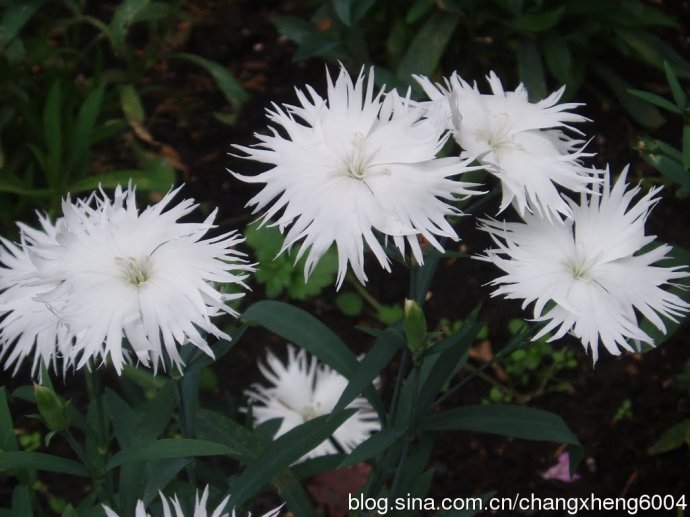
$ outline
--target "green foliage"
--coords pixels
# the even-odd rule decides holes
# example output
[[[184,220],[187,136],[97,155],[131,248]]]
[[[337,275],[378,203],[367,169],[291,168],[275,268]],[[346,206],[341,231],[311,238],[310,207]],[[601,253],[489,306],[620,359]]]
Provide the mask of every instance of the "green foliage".
[[[280,253],[283,242],[282,233],[275,227],[259,227],[259,223],[252,223],[246,227],[245,232],[246,243],[251,247],[259,264],[254,277],[257,281],[265,286],[267,298],[276,298],[285,292],[289,298],[300,300],[319,295],[326,287],[333,285],[338,267],[337,251],[333,247],[322,257],[305,283],[304,272],[305,256],[295,262],[287,252]]]
[[[676,192],[679,197],[687,197],[690,193],[690,107],[687,96],[678,78],[677,73],[668,62],[664,62],[664,68],[672,100],[655,93],[639,90],[630,90],[630,94],[634,95],[648,104],[653,105],[671,113],[679,118],[682,125],[682,132],[679,139],[681,145],[680,149],[662,140],[643,137],[638,141],[638,149],[643,159],[661,174],[663,182],[676,187]]]
[[[177,51],[170,44],[177,22],[192,16],[182,8],[182,2],[161,2],[146,0],[128,0],[119,4],[108,19],[103,19],[95,3],[68,1],[63,3],[36,0],[8,5],[0,18],[0,49],[4,50],[0,64],[0,219],[15,220],[37,207],[55,213],[61,198],[69,193],[76,194],[99,187],[108,188],[133,181],[140,191],[167,191],[175,180],[174,163],[168,163],[165,145],[156,141],[147,128],[144,107],[151,89],[143,86],[162,60],[172,56],[199,65],[209,73],[228,100],[235,117],[247,99],[247,94],[223,66],[196,55]],[[134,45],[131,33],[136,29],[138,36]]]
[[[641,67],[660,70],[664,61],[668,61],[682,78],[690,77],[690,64],[653,31],[658,29],[672,27],[677,23],[674,17],[638,0],[615,0],[604,2],[545,2],[537,0],[510,2],[503,0],[480,0],[435,2],[431,0],[377,0],[352,2],[347,16],[337,2],[321,0],[310,21],[284,15],[273,19],[280,33],[298,43],[297,60],[318,56],[334,62],[339,61],[354,69],[367,65],[375,65],[379,83],[407,88],[410,73],[418,73],[436,77],[458,69],[464,77],[473,79],[485,74],[487,62],[504,77],[509,70],[527,86],[533,101],[545,97],[549,90],[548,83],[567,86],[566,96],[571,97],[583,86],[590,86],[612,103],[621,107],[636,122],[646,127],[659,127],[664,121],[657,109],[642,102],[628,92],[627,71]]]
[[[532,341],[529,346],[514,351],[504,359],[503,365],[509,377],[506,385],[495,385],[490,390],[488,396],[483,402],[500,404],[516,402],[525,403],[546,393],[553,392],[572,392],[573,388],[570,382],[563,380],[560,376],[569,370],[575,369],[578,364],[573,351],[569,348],[557,349],[547,341],[548,335],[536,341]],[[526,328],[526,324],[523,320],[515,319],[509,322],[509,330],[514,336]]]
[[[629,398],[624,399],[613,417],[613,422],[619,422],[623,420],[631,420],[633,416],[633,410],[632,403]]]

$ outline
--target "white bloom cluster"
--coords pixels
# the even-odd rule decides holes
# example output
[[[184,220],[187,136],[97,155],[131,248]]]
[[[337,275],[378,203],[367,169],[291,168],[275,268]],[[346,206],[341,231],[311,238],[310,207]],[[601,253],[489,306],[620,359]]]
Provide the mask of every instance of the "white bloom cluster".
[[[233,508],[232,513],[224,511],[231,496],[225,497],[211,514],[208,513],[207,507],[209,495],[209,487],[207,484],[200,498],[198,493],[196,493],[193,514],[185,514],[185,513],[176,493],[173,497],[167,498],[161,491],[159,493],[164,517],[183,517],[187,516],[192,517],[238,517]],[[137,503],[134,517],[152,517],[147,513],[144,501],[140,500]],[[104,504],[103,509],[107,517],[118,517],[120,515]],[[281,506],[262,515],[261,517],[278,517]],[[251,511],[247,515],[247,517],[252,517]]]
[[[266,364],[259,363],[259,369],[271,385],[254,384],[246,393],[252,404],[252,413],[255,425],[277,418],[281,419],[281,424],[275,436],[280,436],[292,429],[316,417],[330,414],[348,384],[348,379],[313,357],[308,356],[305,350],[288,345],[288,356],[285,364],[269,350],[266,357]],[[359,396],[346,407],[358,410],[336,430],[330,439],[320,444],[298,461],[338,452],[338,448],[331,440],[335,441],[339,448],[348,453],[368,438],[371,434],[380,430],[381,425],[376,413],[365,398]]]
[[[242,239],[235,231],[207,239],[205,234],[214,227],[215,211],[201,223],[179,222],[198,206],[190,199],[175,205],[170,205],[179,188],[168,193],[157,203],[141,211],[136,206],[134,188],[118,188],[112,200],[102,192],[92,194],[87,200],[63,201],[63,216],[53,224],[44,216],[40,217],[41,229],[33,229],[20,225],[21,241],[17,245],[2,239],[0,255],[0,356],[6,368],[17,367],[33,353],[32,373],[36,374],[42,361],[55,367],[58,356],[64,359],[63,366],[81,368],[90,360],[110,361],[119,374],[124,364],[136,360],[155,369],[167,359],[179,368],[183,365],[178,347],[189,342],[213,356],[202,331],[227,340],[228,335],[210,321],[221,313],[235,314],[226,302],[241,297],[243,293],[229,294],[218,289],[219,284],[236,284],[243,287],[248,273],[253,269],[235,247]]]
[[[593,154],[585,151],[583,133],[572,125],[588,119],[572,112],[579,104],[560,102],[565,86],[539,102],[530,102],[524,85],[507,92],[493,71],[488,77],[491,93],[482,93],[454,72],[441,86],[422,76],[414,77],[430,99],[419,103],[383,89],[374,95],[373,74],[360,74],[354,82],[342,67],[335,83],[328,77],[327,100],[307,86],[308,95],[297,91],[300,106],[272,107],[267,116],[276,126],[269,135],[256,135],[260,142],[255,147],[240,147],[246,158],[270,165],[271,169],[255,176],[234,175],[244,181],[266,185],[249,203],[257,210],[268,208],[262,217],[287,232],[282,252],[302,240],[298,258],[308,251],[305,277],[334,242],[339,255],[338,287],[342,284],[349,263],[358,281],[365,283],[364,254],[366,245],[385,269],[390,269],[385,244],[390,237],[402,255],[408,243],[418,264],[424,263],[420,237],[442,251],[442,238],[458,239],[446,216],[460,213],[454,203],[457,195],[476,195],[472,184],[457,180],[476,163],[500,180],[502,198],[499,213],[512,205],[524,223],[481,222],[480,228],[490,233],[498,247],[480,258],[494,263],[507,274],[494,281],[495,294],[535,302],[534,319],[546,323],[538,337],[555,330],[554,340],[569,332],[581,340],[596,361],[599,341],[612,353],[629,348],[628,338],[654,344],[650,336],[639,328],[638,313],[664,332],[662,317],[675,321],[690,310],[689,304],[663,288],[688,274],[678,268],[658,265],[670,252],[668,245],[649,249],[654,239],[644,233],[644,223],[656,200],[656,189],[631,206],[639,188],[627,189],[625,172],[611,190],[610,171],[587,168],[582,161]],[[449,133],[462,149],[455,157],[437,158]],[[581,195],[580,205],[563,194],[562,188]]]

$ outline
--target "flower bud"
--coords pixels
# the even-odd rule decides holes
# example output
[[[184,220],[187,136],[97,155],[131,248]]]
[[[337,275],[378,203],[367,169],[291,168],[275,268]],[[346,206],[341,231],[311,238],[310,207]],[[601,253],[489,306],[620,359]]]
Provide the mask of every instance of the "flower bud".
[[[62,431],[68,428],[69,422],[66,412],[65,403],[57,396],[53,390],[45,386],[34,383],[34,393],[37,406],[40,414],[48,428],[52,431]]]
[[[404,329],[408,346],[413,353],[423,349],[426,341],[427,331],[425,316],[420,306],[414,300],[406,299],[404,306]]]

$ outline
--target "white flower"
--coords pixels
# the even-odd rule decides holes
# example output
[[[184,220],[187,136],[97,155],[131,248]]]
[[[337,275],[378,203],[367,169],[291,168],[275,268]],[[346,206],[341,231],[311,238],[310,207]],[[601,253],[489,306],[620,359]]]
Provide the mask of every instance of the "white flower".
[[[244,263],[243,254],[233,248],[243,240],[234,232],[206,239],[202,238],[214,225],[215,211],[202,223],[178,222],[197,207],[192,200],[184,200],[175,206],[169,206],[179,188],[167,194],[162,200],[140,212],[136,206],[134,188],[123,190],[118,187],[112,201],[103,193],[85,202],[62,202],[64,219],[55,237],[56,243],[37,243],[32,246],[33,261],[36,265],[38,280],[54,288],[38,297],[58,315],[75,338],[73,353],[79,369],[91,358],[109,358],[119,374],[128,357],[122,342],[126,338],[138,360],[147,365],[152,361],[154,369],[167,357],[179,368],[183,364],[177,347],[190,342],[212,357],[212,352],[200,330],[226,340],[228,336],[211,322],[211,318],[222,313],[236,314],[225,302],[244,296],[221,292],[213,283],[244,285],[243,281],[252,267]]]
[[[194,513],[189,517],[237,517],[234,508],[231,513],[224,511],[226,506],[231,496],[227,495],[209,516],[207,505],[209,494],[209,488],[207,484],[200,498],[197,491],[195,498]],[[177,495],[172,498],[166,498],[163,493],[159,491],[159,495],[162,503],[164,517],[186,517]],[[139,500],[136,507],[135,513],[135,517],[151,517],[146,511],[144,502]],[[102,505],[107,517],[119,517],[119,515],[107,506]],[[278,517],[281,506],[264,514],[262,517]],[[246,517],[251,517],[251,511]]]
[[[671,249],[667,244],[651,249],[647,248],[655,238],[644,234],[644,223],[657,200],[658,188],[652,189],[631,206],[632,199],[641,191],[639,187],[627,189],[626,168],[611,189],[608,170],[602,171],[604,184],[599,195],[581,195],[581,204],[571,203],[574,218],[563,223],[548,221],[536,215],[526,214],[524,223],[501,223],[497,221],[484,221],[482,228],[490,233],[498,248],[489,250],[483,259],[494,263],[506,273],[490,283],[499,286],[492,295],[503,295],[511,299],[524,299],[523,308],[534,301],[534,319],[546,323],[535,339],[555,330],[552,341],[570,332],[581,341],[596,363],[600,341],[611,354],[618,355],[621,349],[632,351],[627,339],[640,340],[653,346],[653,340],[639,328],[637,313],[643,315],[661,331],[666,332],[661,316],[674,321],[690,309],[690,305],[677,296],[660,288],[673,280],[689,276],[681,267],[663,267],[655,264],[665,258]]]
[[[568,124],[586,121],[585,117],[567,111],[580,105],[575,103],[557,104],[564,91],[565,86],[539,102],[529,103],[528,93],[522,84],[513,92],[505,92],[499,79],[493,72],[487,77],[493,93],[481,94],[476,85],[471,86],[455,72],[446,82],[446,86],[434,85],[427,77],[414,76],[431,100],[431,106],[427,108],[444,118],[443,123],[452,130],[456,141],[464,150],[463,156],[476,158],[501,180],[502,188],[501,212],[513,201],[520,215],[533,211],[549,218],[560,214],[571,217],[570,207],[559,194],[556,185],[578,192],[589,192],[592,184],[599,180],[578,162],[580,158],[592,155],[583,151],[583,140],[574,139],[563,133],[563,129],[580,134],[582,133]]]
[[[266,387],[260,384],[253,384],[246,394],[253,403],[252,410],[255,426],[272,419],[281,418],[282,422],[276,434],[276,438],[301,424],[316,417],[330,414],[348,383],[347,379],[324,364],[320,364],[315,357],[308,356],[305,350],[288,345],[288,357],[286,365],[269,350],[266,357],[266,364],[259,363],[259,369],[272,386]],[[358,410],[336,430],[332,438],[344,451],[350,452],[373,433],[379,431],[381,427],[376,413],[365,398],[358,397],[346,407]],[[303,457],[299,461],[327,454],[334,454],[339,451],[330,440],[326,440]]]
[[[36,268],[30,257],[31,247],[35,245],[53,245],[59,222],[55,225],[44,215],[39,214],[40,229],[36,229],[20,224],[21,241],[18,245],[0,237],[0,361],[4,361],[4,370],[14,366],[13,376],[17,372],[25,359],[32,357],[31,375],[35,377],[40,376],[41,362],[57,370],[57,358],[69,355],[71,341],[66,328],[54,313],[43,303],[36,299],[55,285],[34,285],[36,272]],[[69,362],[65,361],[62,367],[67,368]]]
[[[267,112],[268,117],[280,130],[270,127],[271,135],[255,135],[261,141],[253,147],[235,146],[246,154],[245,158],[272,165],[271,169],[255,176],[234,175],[246,182],[265,183],[265,187],[248,203],[256,212],[272,204],[261,219],[263,223],[275,217],[275,224],[283,231],[289,226],[282,251],[289,249],[298,241],[302,241],[297,259],[307,252],[305,279],[310,274],[318,261],[334,242],[337,248],[339,261],[337,285],[342,285],[349,264],[360,282],[365,283],[364,250],[366,244],[386,271],[390,271],[390,261],[374,230],[392,241],[404,256],[406,240],[417,262],[422,264],[423,256],[417,235],[422,236],[437,249],[443,249],[436,236],[457,240],[457,235],[446,219],[447,215],[460,213],[450,204],[457,196],[474,194],[468,188],[474,185],[450,179],[468,170],[466,163],[457,158],[434,159],[449,134],[433,121],[428,120],[409,98],[401,98],[396,91],[375,93],[373,70],[367,79],[362,72],[354,83],[343,67],[334,83],[328,75],[327,100],[321,98],[310,86],[306,87],[308,95],[297,89],[300,106],[274,107]]]

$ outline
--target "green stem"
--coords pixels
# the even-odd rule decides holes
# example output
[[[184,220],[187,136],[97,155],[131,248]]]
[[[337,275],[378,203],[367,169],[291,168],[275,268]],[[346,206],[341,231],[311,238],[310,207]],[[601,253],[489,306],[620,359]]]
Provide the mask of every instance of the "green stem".
[[[485,373],[479,369],[467,363],[464,367],[468,370],[474,375],[488,383],[499,388],[500,389],[511,396],[517,399],[522,399],[523,395],[522,395],[513,389],[505,385],[491,376]]]
[[[536,334],[536,328],[532,327],[526,332],[515,336],[513,340],[489,361],[485,363],[450,389],[443,395],[436,400],[433,405],[435,406],[440,404],[445,400],[454,394],[468,382],[494,364],[498,362],[518,348],[528,342],[532,335]]]
[[[390,493],[392,498],[396,496],[403,470],[409,454],[410,445],[414,438],[414,434],[416,426],[417,410],[417,397],[419,389],[419,384],[420,370],[419,366],[415,364],[412,371],[412,391],[411,412],[407,432],[407,436],[403,446],[398,464],[395,473]]]
[[[85,369],[84,367],[85,384],[90,404],[95,404],[97,416],[97,436],[98,442],[97,449],[103,464],[105,464],[108,452],[110,442],[109,423],[104,407],[103,400],[104,387],[103,376],[91,360]],[[96,480],[99,489],[104,490],[111,500],[114,489],[114,482],[113,473],[109,471],[105,473],[104,479],[97,477]],[[101,487],[102,483],[106,486]]]
[[[100,492],[108,501],[112,508],[116,508],[117,506],[112,490],[111,490],[103,484],[103,479],[100,473],[96,471],[82,447],[68,428],[63,433],[68,443],[81,462],[87,469],[95,485],[96,490]]]
[[[185,393],[186,391],[183,387],[184,377],[175,380],[178,397],[180,415],[179,418],[181,434],[185,438],[193,438],[193,431],[190,427],[190,423],[189,421],[190,415],[188,414]],[[185,469],[189,483],[196,486],[196,478],[194,469],[191,463],[186,466]],[[193,396],[197,396],[198,391],[195,389],[191,389],[194,393]],[[194,379],[188,379],[188,382],[194,382]],[[192,404],[196,404],[196,400],[194,400]],[[195,373],[191,373],[188,375],[195,375]],[[198,388],[198,384],[194,388]]]
[[[361,297],[378,312],[381,308],[382,304],[366,290],[366,289],[352,274],[348,273],[346,277],[350,284]]]

